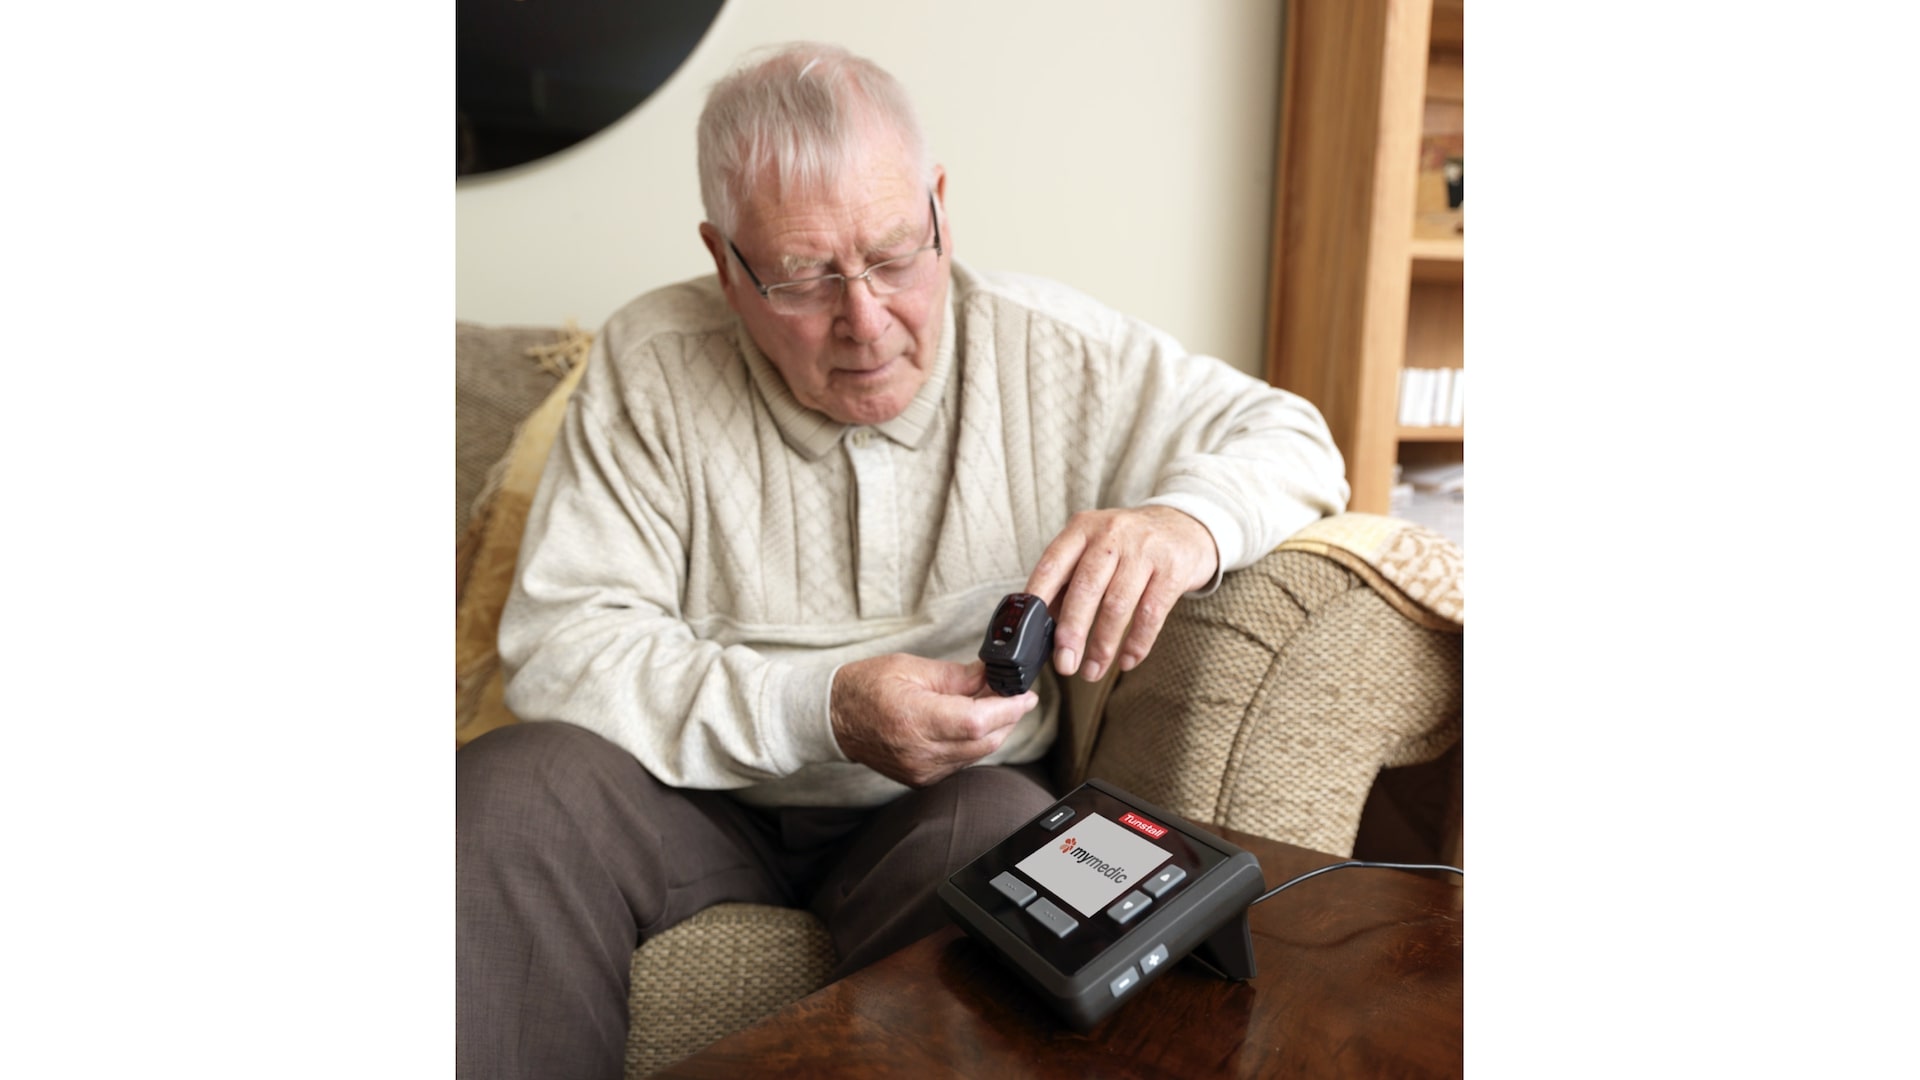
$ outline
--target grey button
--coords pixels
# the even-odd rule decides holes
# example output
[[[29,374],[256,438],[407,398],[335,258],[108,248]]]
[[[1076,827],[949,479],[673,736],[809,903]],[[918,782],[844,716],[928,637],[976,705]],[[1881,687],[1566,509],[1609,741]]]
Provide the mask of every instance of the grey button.
[[[1187,876],[1186,871],[1178,866],[1170,865],[1165,867],[1146,882],[1142,887],[1147,893],[1156,898],[1163,895]]]
[[[1152,904],[1152,900],[1139,890],[1135,890],[1109,908],[1106,913],[1117,922],[1124,925]]]
[[[1118,997],[1131,988],[1139,981],[1139,974],[1134,967],[1129,966],[1123,973],[1110,982],[1110,990],[1114,997]]]
[[[1140,962],[1140,967],[1144,975],[1156,970],[1159,965],[1167,960],[1169,953],[1167,947],[1163,944],[1158,946],[1144,956]]]
[[[990,884],[997,890],[1011,900],[1018,906],[1023,906],[1037,895],[1035,890],[1009,872],[1004,871],[991,880]]]
[[[1041,826],[1048,830],[1053,830],[1074,816],[1075,812],[1070,806],[1060,806],[1040,821]]]
[[[1078,926],[1078,922],[1047,899],[1040,898],[1024,909],[1029,914],[1058,937],[1064,937]]]

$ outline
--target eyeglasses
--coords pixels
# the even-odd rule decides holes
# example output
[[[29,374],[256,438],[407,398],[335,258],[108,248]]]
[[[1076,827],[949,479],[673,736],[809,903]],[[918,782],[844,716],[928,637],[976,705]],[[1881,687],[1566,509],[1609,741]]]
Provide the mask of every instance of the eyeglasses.
[[[887,296],[918,286],[928,279],[943,252],[937,211],[930,191],[929,209],[932,220],[933,242],[910,253],[871,264],[862,273],[853,275],[832,274],[769,285],[761,282],[729,237],[729,247],[759,293],[776,313],[784,315],[805,315],[818,314],[836,308],[851,281],[864,280],[874,297]],[[928,252],[933,252],[933,259],[924,258]]]

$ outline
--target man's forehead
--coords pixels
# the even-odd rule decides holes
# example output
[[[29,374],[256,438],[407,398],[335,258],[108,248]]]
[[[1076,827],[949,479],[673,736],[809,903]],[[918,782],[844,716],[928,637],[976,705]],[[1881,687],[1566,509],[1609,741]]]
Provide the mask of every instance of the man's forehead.
[[[839,255],[857,255],[889,250],[911,242],[928,228],[928,193],[915,186],[890,187],[885,193],[864,192],[848,197],[847,193],[824,197],[802,197],[763,202],[743,218],[743,231],[750,234],[768,257],[778,258],[788,267],[820,265]]]

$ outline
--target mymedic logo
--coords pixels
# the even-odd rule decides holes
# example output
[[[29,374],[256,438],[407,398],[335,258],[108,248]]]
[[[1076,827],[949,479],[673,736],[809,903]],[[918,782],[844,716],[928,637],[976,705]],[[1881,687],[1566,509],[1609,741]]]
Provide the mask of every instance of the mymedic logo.
[[[1118,812],[1111,818],[1096,814],[1082,814],[1069,827],[1059,828],[1040,839],[1036,838],[1029,854],[1014,867],[1035,884],[1050,891],[1055,901],[1088,917],[1098,916],[1121,894],[1151,873],[1171,855],[1131,828],[1117,822]]]
[[[1123,867],[1105,862],[1097,857],[1088,849],[1077,846],[1075,838],[1069,837],[1061,844],[1060,851],[1070,855],[1076,862],[1093,870],[1096,874],[1108,878],[1118,884],[1126,883],[1129,875]]]

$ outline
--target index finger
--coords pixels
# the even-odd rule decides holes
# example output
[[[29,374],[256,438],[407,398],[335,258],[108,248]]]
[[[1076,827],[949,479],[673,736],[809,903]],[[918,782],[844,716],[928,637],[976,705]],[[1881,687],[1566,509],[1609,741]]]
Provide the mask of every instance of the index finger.
[[[1076,570],[1080,557],[1086,546],[1086,536],[1070,528],[1056,536],[1044,551],[1030,574],[1025,591],[1040,598],[1057,618],[1059,594]]]

